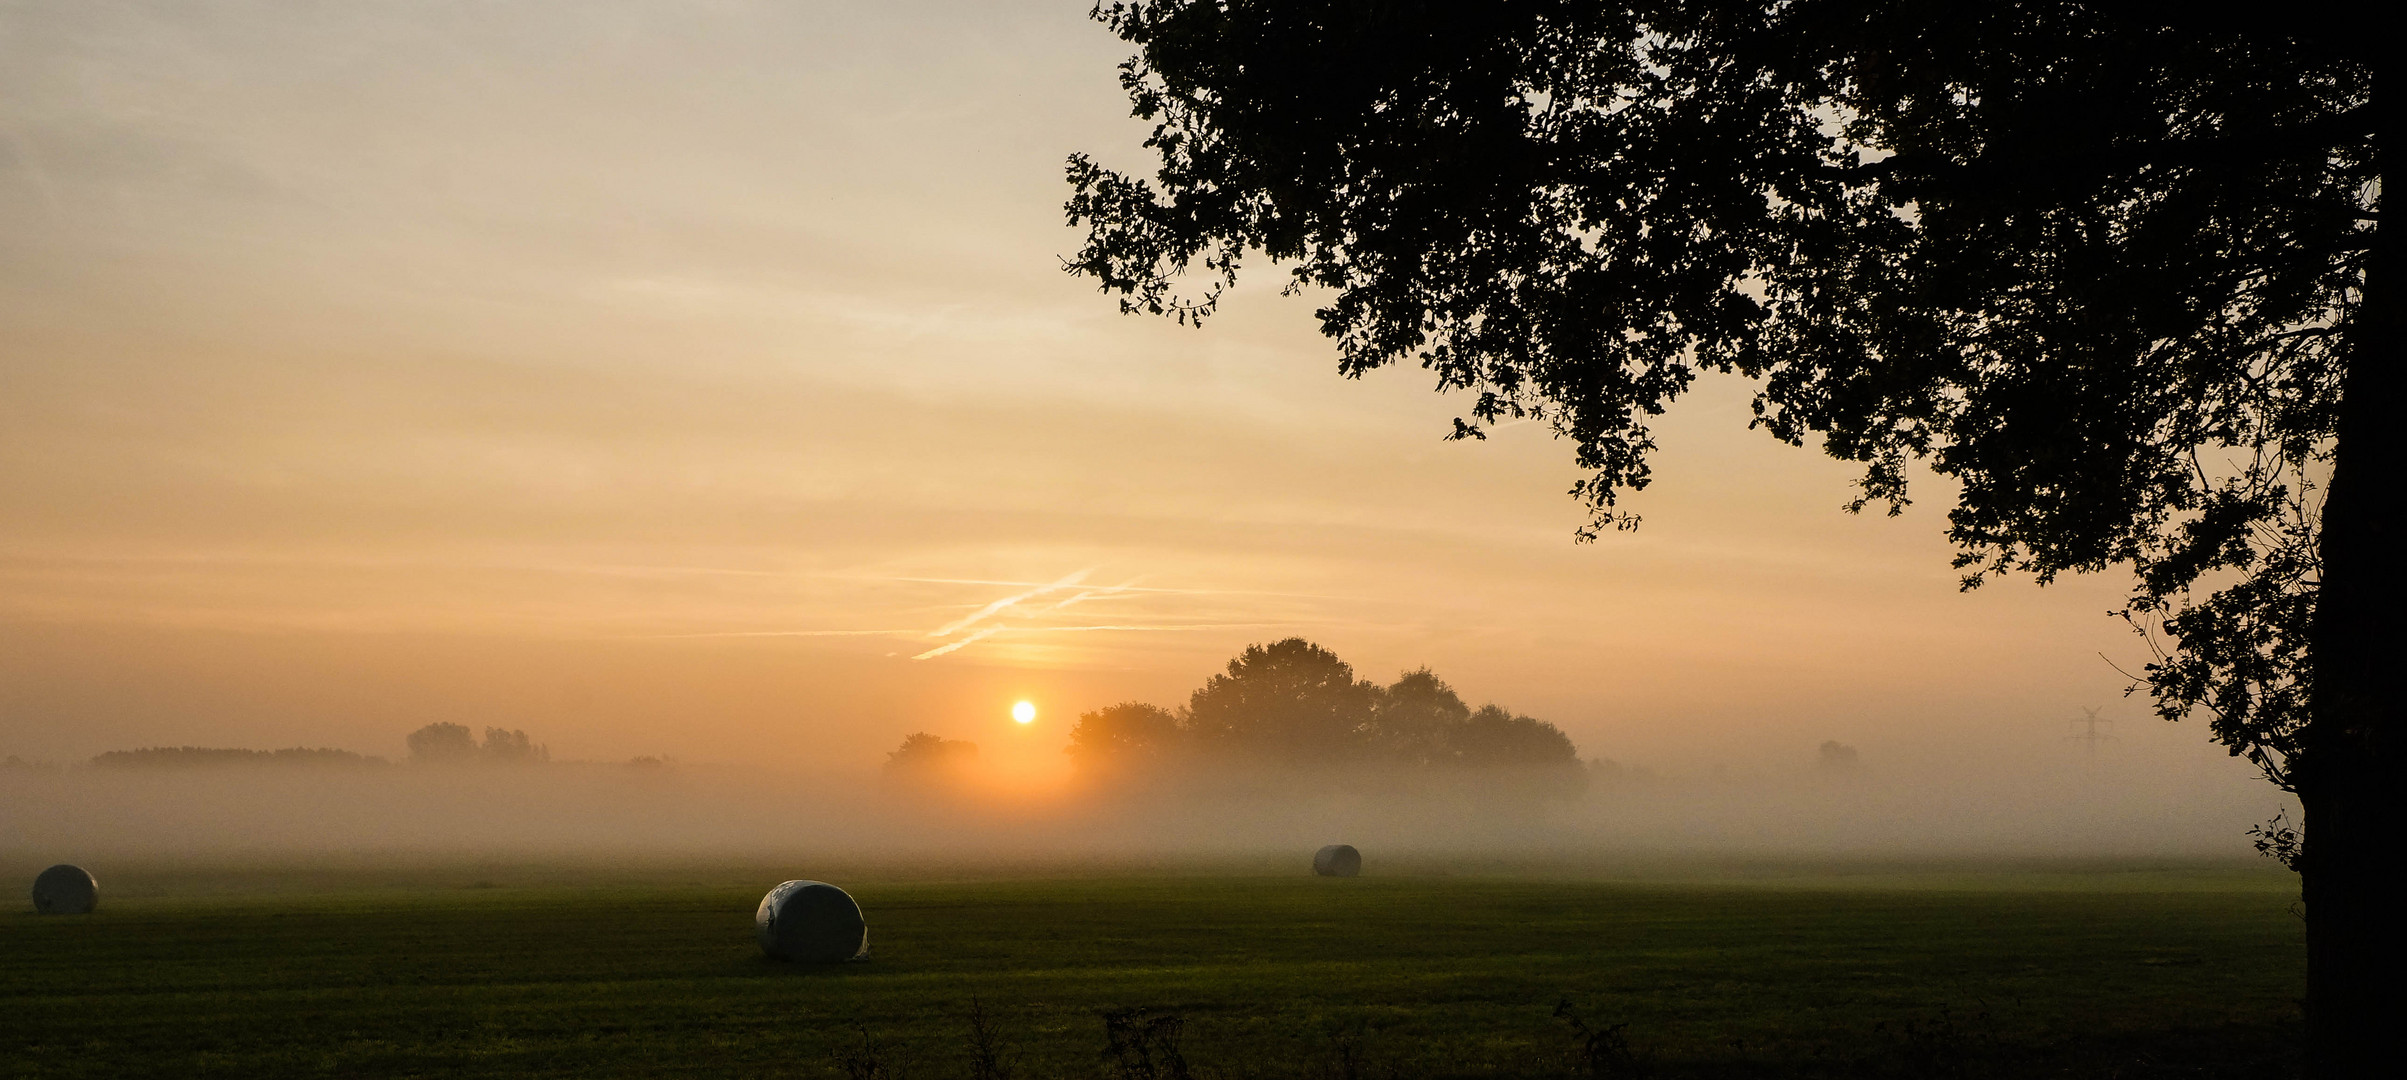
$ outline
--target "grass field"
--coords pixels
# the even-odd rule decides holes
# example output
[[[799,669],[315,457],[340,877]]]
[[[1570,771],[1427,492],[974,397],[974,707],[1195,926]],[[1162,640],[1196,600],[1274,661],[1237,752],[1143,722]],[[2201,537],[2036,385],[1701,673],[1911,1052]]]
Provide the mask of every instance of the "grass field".
[[[767,886],[813,867],[634,868],[103,872],[104,910],[90,917],[0,916],[0,1069],[17,1076],[820,1076],[969,1077],[972,999],[984,1007],[1014,1077],[1125,1075],[1105,1053],[1104,1012],[1139,1007],[1184,1018],[1181,1054],[1199,1076],[1578,1076],[1581,1040],[1553,1011],[1567,997],[1594,1030],[1619,1023],[1639,1069],[1656,1076],[2285,1075],[2304,960],[2290,882],[2254,870],[1821,873],[1613,880],[1531,870],[1469,874],[1434,865],[1333,881],[1251,867],[1078,870],[942,880],[869,870],[839,875],[871,920],[871,961],[807,969],[763,960],[751,941],[751,909]]]

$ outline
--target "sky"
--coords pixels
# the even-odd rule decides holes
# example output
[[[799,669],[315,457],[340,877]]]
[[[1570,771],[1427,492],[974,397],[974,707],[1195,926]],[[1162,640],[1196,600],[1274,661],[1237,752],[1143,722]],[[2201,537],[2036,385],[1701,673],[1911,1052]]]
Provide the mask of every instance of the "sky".
[[[1570,446],[1527,424],[1472,444],[1440,439],[1467,405],[1410,367],[1344,380],[1304,297],[1280,297],[1264,263],[1202,330],[1131,316],[1059,265],[1080,239],[1062,220],[1064,158],[1079,150],[1126,169],[1146,162],[1114,70],[1125,50],[1072,1],[164,4],[0,1],[0,754],[61,763],[132,745],[333,746],[398,757],[407,731],[436,720],[525,729],[564,760],[651,755],[792,769],[867,768],[911,730],[979,741],[991,758],[1052,770],[1075,713],[1131,698],[1174,705],[1246,644],[1305,635],[1381,681],[1427,664],[1463,693],[1557,723],[1586,754],[1692,775],[1806,770],[1826,738],[1857,745],[1867,768],[2077,779],[2099,753],[2165,782],[2164,797],[2268,810],[2274,796],[2193,724],[2165,725],[2122,691],[2148,648],[2116,620],[2118,576],[1957,590],[1943,531],[1948,488],[1927,475],[1903,517],[1845,515],[1850,468],[1746,430],[1746,385],[1709,377],[1666,418],[1640,529],[1578,545]],[[2065,738],[2086,707],[2116,722],[2102,748]]]

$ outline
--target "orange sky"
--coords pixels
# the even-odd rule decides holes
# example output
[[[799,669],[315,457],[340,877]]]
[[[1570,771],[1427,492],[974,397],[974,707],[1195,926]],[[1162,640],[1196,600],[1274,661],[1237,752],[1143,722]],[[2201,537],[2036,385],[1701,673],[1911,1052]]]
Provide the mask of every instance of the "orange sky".
[[[133,4],[64,0],[0,9],[0,753],[57,761],[148,743],[339,746],[397,756],[404,731],[433,719],[528,728],[558,756],[863,766],[915,728],[981,741],[993,755],[1053,762],[1069,715],[1130,696],[1172,705],[1244,644],[1301,633],[1382,679],[1427,663],[1464,691],[1559,723],[1586,752],[1680,769],[1801,766],[1826,737],[1859,743],[1867,759],[2059,768],[2074,758],[2064,724],[2086,704],[2123,721],[2117,752],[2230,773],[2198,724],[2171,730],[2117,695],[2144,648],[2110,619],[2120,579],[1954,590],[1935,483],[1902,520],[1844,516],[1849,469],[1745,431],[1745,387],[1710,380],[1667,420],[1642,530],[1577,547],[1568,447],[1525,425],[1477,445],[1439,441],[1458,408],[1416,370],[1342,381],[1302,299],[1243,289],[1203,332],[1131,317],[1060,270],[1064,155],[1142,162],[1113,69],[1122,52],[1074,0],[1034,3]],[[1023,730],[1005,712],[1023,696],[1045,713]]]

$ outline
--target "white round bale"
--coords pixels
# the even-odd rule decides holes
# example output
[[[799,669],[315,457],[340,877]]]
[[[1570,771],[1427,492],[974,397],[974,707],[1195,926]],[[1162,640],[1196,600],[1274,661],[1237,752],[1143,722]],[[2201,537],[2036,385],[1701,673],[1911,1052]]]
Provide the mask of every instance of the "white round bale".
[[[1313,859],[1313,868],[1316,875],[1334,877],[1356,877],[1360,872],[1362,862],[1360,853],[1352,845],[1334,844],[1319,848]]]
[[[97,885],[93,876],[80,867],[69,864],[59,864],[44,870],[35,880],[32,890],[32,898],[37,912],[43,914],[88,914],[97,908]]]
[[[820,881],[794,880],[780,884],[766,894],[756,912],[757,939],[764,953],[773,958],[806,963],[839,962],[863,957],[867,952],[865,920],[857,903],[842,889]]]

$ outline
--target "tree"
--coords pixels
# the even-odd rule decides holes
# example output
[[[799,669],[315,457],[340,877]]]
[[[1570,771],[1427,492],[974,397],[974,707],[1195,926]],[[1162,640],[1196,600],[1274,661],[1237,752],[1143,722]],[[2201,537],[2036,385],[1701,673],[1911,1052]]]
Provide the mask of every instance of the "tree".
[[[1099,768],[1139,766],[1157,763],[1176,751],[1182,735],[1177,715],[1158,706],[1131,701],[1082,714],[1069,733],[1066,750],[1080,767]]]
[[[1405,673],[1380,694],[1372,724],[1373,738],[1382,756],[1410,764],[1433,764],[1446,760],[1451,749],[1446,742],[1446,732],[1469,721],[1472,711],[1450,686],[1426,667]]]
[[[1445,732],[1445,740],[1456,763],[1472,767],[1536,766],[1576,766],[1579,761],[1575,746],[1567,735],[1550,723],[1514,713],[1492,704],[1480,708]]]
[[[2388,672],[2407,595],[2388,485],[2407,468],[2390,278],[2396,244],[2378,233],[2382,149],[2398,122],[2373,85],[2399,52],[2346,8],[2309,2],[2232,17],[2216,4],[1855,0],[1444,3],[1431,0],[1135,0],[1098,7],[1097,18],[1140,50],[1121,75],[1162,167],[1149,182],[1073,156],[1068,214],[1089,236],[1069,264],[1137,310],[1200,323],[1252,251],[1289,266],[1289,286],[1326,292],[1318,315],[1347,375],[1411,360],[1474,401],[1451,435],[1471,439],[1500,419],[1540,418],[1573,443],[1593,519],[1583,535],[1637,524],[1615,501],[1648,481],[1649,423],[1703,375],[1736,373],[1756,382],[1754,427],[1865,466],[1851,509],[1904,507],[1911,461],[1961,485],[1948,525],[1968,589],[1995,575],[2135,570],[2126,617],[2165,648],[2139,676],[2166,718],[2206,711],[2215,737],[2302,801],[2310,1056],[2321,1075],[2369,1075],[2402,1002],[2401,825],[2407,822],[2407,750]]]
[[[886,767],[889,772],[902,775],[923,775],[938,769],[955,769],[975,762],[979,752],[976,743],[962,740],[949,740],[927,732],[916,732],[907,736],[896,750],[889,753]]]
[[[548,745],[533,744],[524,730],[486,727],[481,748],[485,760],[507,764],[535,764],[549,761]]]
[[[1382,757],[1408,764],[1485,768],[1577,766],[1579,759],[1574,745],[1567,735],[1550,723],[1519,715],[1491,703],[1473,711],[1447,683],[1426,667],[1406,673],[1381,693],[1368,727],[1371,743]]]
[[[411,733],[406,739],[412,761],[419,763],[453,764],[474,760],[478,749],[474,733],[465,726],[453,723],[433,723],[425,726]]]
[[[1199,749],[1216,758],[1308,768],[1376,763],[1421,767],[1576,766],[1579,760],[1570,738],[1554,726],[1489,704],[1474,712],[1446,682],[1426,667],[1407,672],[1387,688],[1355,677],[1353,669],[1332,652],[1300,637],[1249,647],[1193,694],[1183,717],[1147,703],[1128,702],[1083,714],[1070,734],[1069,752],[1082,767],[1099,769],[1187,760]]]
[[[1214,676],[1191,695],[1186,718],[1188,731],[1200,747],[1229,755],[1301,764],[1353,760],[1362,754],[1378,689],[1375,684],[1355,680],[1352,668],[1333,653],[1301,638],[1291,638],[1264,645],[1253,645],[1228,663],[1226,673]]]
[[[504,764],[536,764],[549,761],[548,746],[533,743],[523,730],[486,727],[481,745],[469,727],[454,723],[433,723],[412,732],[407,738],[411,761],[423,763],[454,764],[476,761]]]

